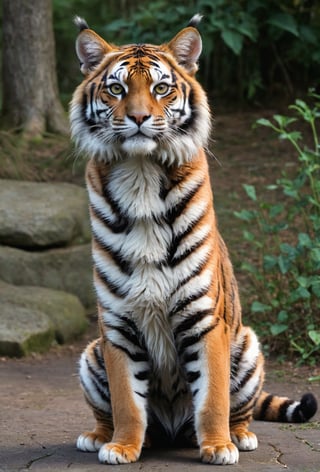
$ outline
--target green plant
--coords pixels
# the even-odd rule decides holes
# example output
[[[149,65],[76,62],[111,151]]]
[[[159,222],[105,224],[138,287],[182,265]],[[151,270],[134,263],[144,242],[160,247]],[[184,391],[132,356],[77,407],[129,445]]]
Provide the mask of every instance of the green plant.
[[[60,89],[66,96],[66,102],[70,97],[70,93],[79,81],[78,63],[74,53],[74,41],[77,33],[76,28],[72,26],[72,17],[76,14],[85,17],[90,26],[109,41],[118,44],[149,42],[158,44],[167,41],[185,25],[194,14],[198,12],[204,16],[200,27],[204,45],[204,50],[200,60],[199,76],[209,94],[214,96],[217,102],[220,96],[227,100],[247,100],[252,101],[267,100],[277,92],[283,94],[292,94],[294,89],[305,89],[308,84],[317,84],[320,55],[318,46],[320,39],[320,10],[316,2],[306,2],[302,0],[240,0],[234,3],[227,0],[195,0],[187,2],[178,0],[174,4],[169,0],[156,0],[151,2],[146,0],[129,0],[102,2],[98,0],[53,0],[54,20],[57,50],[57,59]]]
[[[316,127],[317,121],[320,117],[320,95],[311,92],[312,105],[298,99],[289,107],[297,116],[274,115],[273,121],[263,118],[256,122],[260,125],[265,126],[276,132],[280,139],[289,141],[295,150],[298,159],[292,175],[285,174],[273,185],[268,186],[268,190],[273,192],[273,199],[265,201],[258,198],[255,187],[251,185],[244,186],[247,195],[254,204],[252,209],[244,210],[236,213],[237,217],[250,224],[250,230],[244,229],[244,238],[255,248],[258,258],[255,264],[246,263],[242,266],[250,275],[255,287],[256,297],[251,306],[251,312],[255,315],[256,327],[262,337],[271,349],[287,356],[293,353],[299,354],[301,362],[314,363],[320,351],[320,328],[319,324],[320,304],[320,149],[318,133]],[[303,134],[297,127],[306,127],[312,132]]]

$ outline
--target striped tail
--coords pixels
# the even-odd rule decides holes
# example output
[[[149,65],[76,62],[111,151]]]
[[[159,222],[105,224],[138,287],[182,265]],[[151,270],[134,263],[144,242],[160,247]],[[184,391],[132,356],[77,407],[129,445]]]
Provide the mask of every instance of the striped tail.
[[[302,396],[300,401],[295,401],[285,397],[276,396],[263,391],[259,397],[255,406],[254,415],[254,419],[259,420],[268,421],[283,422],[300,423],[308,421],[317,411],[317,401],[315,397],[312,393],[307,393]]]

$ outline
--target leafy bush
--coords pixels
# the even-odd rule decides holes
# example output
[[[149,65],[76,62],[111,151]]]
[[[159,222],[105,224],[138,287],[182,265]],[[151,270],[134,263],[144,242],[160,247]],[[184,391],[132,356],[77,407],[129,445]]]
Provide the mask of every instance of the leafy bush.
[[[195,0],[188,2],[177,0],[172,4],[171,0],[156,0],[152,2],[145,0],[129,0],[102,2],[98,0],[53,0],[59,75],[62,91],[69,92],[73,90],[75,83],[75,71],[78,66],[74,53],[74,41],[76,34],[76,29],[72,27],[72,17],[76,14],[84,16],[92,27],[111,42],[122,44],[137,42],[161,43],[167,41],[186,24],[197,11],[205,16],[200,27],[204,44],[204,52],[201,58],[200,78],[209,94],[229,100],[262,100],[278,94],[292,95],[295,89],[306,89],[311,86],[317,86],[319,78],[320,51],[318,47],[320,40],[320,10],[316,2],[306,2],[302,0],[240,0],[234,3],[227,0]]]
[[[244,230],[244,237],[257,251],[258,259],[255,264],[244,263],[243,267],[250,275],[256,291],[256,298],[252,304],[251,309],[258,331],[271,350],[288,355],[298,353],[302,362],[314,363],[320,352],[320,177],[320,149],[316,123],[320,116],[320,95],[311,93],[312,105],[298,99],[289,108],[295,112],[298,117],[274,115],[273,120],[261,119],[256,122],[260,125],[265,126],[277,133],[280,139],[287,140],[292,144],[297,156],[297,162],[293,175],[284,175],[274,184],[267,188],[275,194],[273,200],[265,201],[257,197],[255,186],[245,185],[245,190],[254,205],[254,209],[244,210],[236,213],[237,217],[249,223],[251,229]],[[306,123],[311,131],[312,145],[307,145],[301,131],[297,130],[297,125],[301,126],[301,122]]]

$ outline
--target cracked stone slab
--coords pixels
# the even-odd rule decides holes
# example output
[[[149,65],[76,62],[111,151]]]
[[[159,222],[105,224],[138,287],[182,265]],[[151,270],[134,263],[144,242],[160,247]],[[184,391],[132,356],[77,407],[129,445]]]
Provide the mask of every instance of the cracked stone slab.
[[[110,468],[99,463],[96,453],[84,453],[76,450],[75,444],[77,436],[83,431],[94,427],[94,419],[82,396],[77,375],[77,362],[81,351],[88,340],[82,340],[70,351],[63,347],[63,355],[60,350],[56,355],[52,352],[38,358],[14,360],[0,360],[0,383],[2,407],[0,411],[2,430],[6,434],[0,434],[0,467],[7,472],[102,472]],[[235,466],[212,466],[200,463],[198,449],[145,449],[138,463],[123,465],[117,465],[115,471],[120,472],[204,472],[213,471],[236,472],[320,472],[320,453],[313,450],[298,438],[302,437],[314,445],[319,442],[319,433],[320,411],[314,417],[314,422],[304,426],[307,430],[298,429],[293,430],[287,425],[269,422],[253,422],[251,428],[258,436],[259,446],[255,452],[240,452],[240,462]],[[292,381],[280,382],[273,386],[280,392],[290,392],[296,397],[300,389],[306,390],[306,381],[299,379],[299,389]],[[320,382],[307,386],[320,399]],[[266,383],[266,389],[270,391],[270,384]]]

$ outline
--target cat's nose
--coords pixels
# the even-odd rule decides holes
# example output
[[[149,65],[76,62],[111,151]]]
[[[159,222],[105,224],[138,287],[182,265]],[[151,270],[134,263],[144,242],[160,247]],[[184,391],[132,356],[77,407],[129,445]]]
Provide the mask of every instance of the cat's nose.
[[[127,117],[139,126],[148,119],[149,119],[151,115],[148,115],[144,113],[140,112],[135,112],[137,113],[132,113]]]

